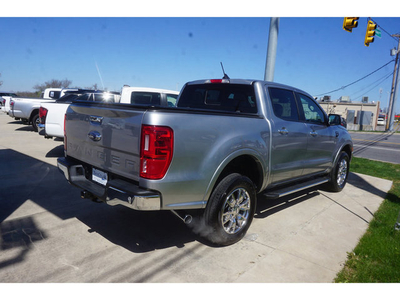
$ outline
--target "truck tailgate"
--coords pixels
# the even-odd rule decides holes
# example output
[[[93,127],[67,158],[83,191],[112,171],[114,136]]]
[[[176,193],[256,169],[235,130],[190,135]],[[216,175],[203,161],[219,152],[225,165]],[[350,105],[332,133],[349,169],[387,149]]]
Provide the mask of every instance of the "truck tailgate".
[[[141,122],[147,109],[121,107],[117,107],[117,105],[84,103],[70,105],[67,111],[65,127],[67,137],[65,141],[68,156],[85,162],[101,170],[122,176],[137,181],[139,180],[140,158],[140,142]]]

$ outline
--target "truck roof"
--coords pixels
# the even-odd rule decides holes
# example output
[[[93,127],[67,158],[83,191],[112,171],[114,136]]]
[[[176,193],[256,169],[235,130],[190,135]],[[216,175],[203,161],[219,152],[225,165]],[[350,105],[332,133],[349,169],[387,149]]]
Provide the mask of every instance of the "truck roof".
[[[176,91],[164,89],[155,88],[141,87],[136,87],[124,86],[122,89],[123,92],[125,90],[130,91],[134,91],[151,92],[165,93],[174,94],[179,94],[179,91]]]
[[[188,85],[214,83],[221,83],[234,84],[251,85],[255,83],[259,83],[268,85],[268,86],[285,89],[289,89],[309,96],[311,97],[311,95],[303,90],[287,85],[275,82],[269,81],[260,80],[248,79],[204,79],[202,80],[197,80],[186,83]]]

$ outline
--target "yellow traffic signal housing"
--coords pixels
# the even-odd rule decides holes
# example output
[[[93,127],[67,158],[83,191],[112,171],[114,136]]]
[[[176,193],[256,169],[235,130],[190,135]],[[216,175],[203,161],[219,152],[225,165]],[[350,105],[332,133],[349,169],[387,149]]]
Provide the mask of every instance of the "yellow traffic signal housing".
[[[360,18],[356,17],[345,17],[344,20],[343,25],[343,29],[349,32],[352,32],[352,29],[357,27],[358,25],[358,21],[356,21]]]
[[[368,22],[365,38],[364,45],[368,47],[370,43],[374,42],[375,29],[377,28],[377,24],[370,20]]]

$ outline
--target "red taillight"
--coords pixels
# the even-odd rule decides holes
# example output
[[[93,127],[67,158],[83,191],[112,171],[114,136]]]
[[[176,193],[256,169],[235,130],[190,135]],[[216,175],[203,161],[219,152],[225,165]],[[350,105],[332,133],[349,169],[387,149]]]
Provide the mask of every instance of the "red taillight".
[[[11,100],[10,101],[10,106],[12,109],[15,103],[15,101]]]
[[[141,133],[140,169],[140,177],[148,179],[160,179],[164,177],[168,169],[172,159],[173,153],[173,131],[171,128],[163,126],[157,126],[143,125]]]
[[[40,107],[39,110],[39,114],[40,122],[41,124],[45,124],[45,122],[48,110],[46,108],[42,107]]]

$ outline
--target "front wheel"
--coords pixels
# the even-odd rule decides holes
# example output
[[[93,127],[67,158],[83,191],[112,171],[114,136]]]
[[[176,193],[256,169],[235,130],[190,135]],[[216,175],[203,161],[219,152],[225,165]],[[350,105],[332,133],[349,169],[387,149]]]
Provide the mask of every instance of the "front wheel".
[[[346,152],[342,151],[339,156],[339,158],[335,167],[332,171],[330,177],[330,181],[328,185],[329,190],[335,192],[340,192],[344,187],[347,181],[349,170],[350,164],[350,160],[348,155]]]
[[[255,212],[256,204],[256,191],[253,183],[248,177],[235,173],[227,176],[217,185],[210,198],[204,213],[204,221],[208,228],[204,237],[212,243],[216,245],[225,246],[230,245],[237,242],[243,238],[251,224]]]

